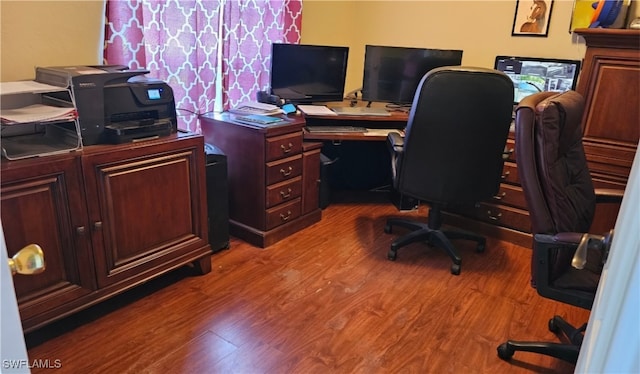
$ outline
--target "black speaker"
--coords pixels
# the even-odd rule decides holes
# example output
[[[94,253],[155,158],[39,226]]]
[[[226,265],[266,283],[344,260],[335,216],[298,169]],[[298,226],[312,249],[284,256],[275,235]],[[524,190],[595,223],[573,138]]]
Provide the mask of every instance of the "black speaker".
[[[205,144],[206,162],[206,176],[209,240],[213,252],[217,252],[223,249],[229,248],[229,219],[228,196],[227,165],[227,156],[218,148],[209,144]]]

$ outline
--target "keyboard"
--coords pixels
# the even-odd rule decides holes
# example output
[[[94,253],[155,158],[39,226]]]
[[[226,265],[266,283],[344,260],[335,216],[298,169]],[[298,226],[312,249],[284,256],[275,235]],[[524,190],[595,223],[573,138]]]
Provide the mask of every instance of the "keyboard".
[[[387,110],[383,108],[361,107],[334,107],[330,109],[339,115],[352,116],[392,116]]]
[[[311,133],[346,133],[344,132],[351,133],[364,133],[368,131],[365,127],[349,126],[306,126],[306,130]]]

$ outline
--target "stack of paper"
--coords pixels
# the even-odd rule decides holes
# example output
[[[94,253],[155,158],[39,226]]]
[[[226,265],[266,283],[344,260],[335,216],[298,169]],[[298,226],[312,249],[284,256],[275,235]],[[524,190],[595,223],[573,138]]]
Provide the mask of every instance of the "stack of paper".
[[[77,116],[77,112],[75,108],[71,107],[59,107],[40,104],[34,104],[25,107],[14,109],[4,109],[0,110],[1,123],[5,125],[38,122],[67,121],[74,120]]]
[[[337,114],[326,106],[322,105],[297,105],[298,109],[307,115],[312,116],[336,116]]]

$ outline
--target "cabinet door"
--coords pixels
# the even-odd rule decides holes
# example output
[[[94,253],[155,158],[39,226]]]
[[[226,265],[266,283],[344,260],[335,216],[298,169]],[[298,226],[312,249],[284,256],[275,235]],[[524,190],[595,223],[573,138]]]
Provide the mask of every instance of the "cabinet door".
[[[57,314],[63,313],[65,308],[73,310],[75,300],[95,289],[90,250],[89,238],[85,231],[87,217],[81,179],[80,163],[78,157],[60,157],[39,163],[28,160],[3,163],[2,173],[1,202],[1,214],[9,257],[13,255],[23,247],[32,243],[40,245],[44,252],[46,269],[43,273],[27,276],[15,275],[14,283],[25,331]]]
[[[201,258],[210,251],[208,241],[204,160],[204,145],[201,137],[144,146],[137,146],[118,152],[85,155],[83,159],[89,212],[92,231],[98,286],[105,287],[119,282],[138,283],[153,275]]]

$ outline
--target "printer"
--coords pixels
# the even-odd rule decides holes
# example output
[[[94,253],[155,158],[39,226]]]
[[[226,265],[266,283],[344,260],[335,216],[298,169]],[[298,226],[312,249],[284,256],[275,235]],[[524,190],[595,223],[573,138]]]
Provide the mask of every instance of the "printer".
[[[145,77],[149,70],[129,70],[125,65],[100,65],[96,66],[80,66],[36,67],[36,81],[57,86],[70,88],[77,110],[83,145],[110,143],[124,143],[165,136],[177,131],[177,123],[174,96],[171,87],[163,81]]]

